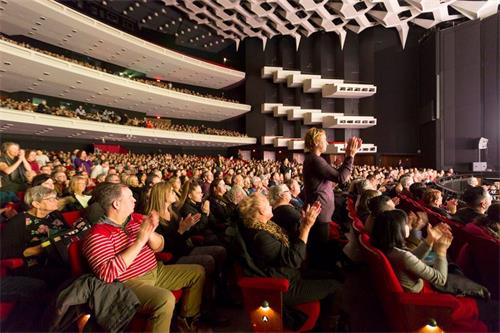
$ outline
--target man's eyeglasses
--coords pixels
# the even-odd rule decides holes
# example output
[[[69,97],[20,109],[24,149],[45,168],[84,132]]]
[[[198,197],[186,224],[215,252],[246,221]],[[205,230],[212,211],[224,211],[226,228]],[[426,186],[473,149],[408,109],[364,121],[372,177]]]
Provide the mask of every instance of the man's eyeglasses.
[[[46,200],[50,201],[57,200],[57,197],[53,196],[55,197],[47,197],[42,199],[42,200]]]

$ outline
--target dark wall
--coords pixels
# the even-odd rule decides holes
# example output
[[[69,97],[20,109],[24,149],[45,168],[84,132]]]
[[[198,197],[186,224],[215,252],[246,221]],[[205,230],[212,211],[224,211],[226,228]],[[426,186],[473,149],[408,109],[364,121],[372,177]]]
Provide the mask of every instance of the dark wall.
[[[364,130],[327,130],[328,139],[343,140],[353,135],[361,135],[365,142],[377,144],[380,153],[416,153],[420,146],[418,121],[419,121],[418,91],[419,67],[419,40],[425,31],[416,27],[412,27],[404,51],[402,47],[396,30],[376,27],[365,31],[359,35],[349,32],[342,51],[338,36],[334,33],[316,33],[307,38],[302,38],[299,49],[296,51],[295,40],[290,37],[276,37],[268,41],[264,51],[259,40],[251,38],[246,39],[244,44],[247,76],[246,85],[246,103],[252,104],[252,112],[246,115],[246,129],[249,136],[276,135],[284,135],[290,137],[302,137],[308,127],[302,125],[302,121],[289,122],[284,118],[275,118],[271,115],[261,115],[261,104],[276,102],[310,108],[320,108],[324,112],[342,112],[348,115],[372,115],[378,118],[378,126]],[[301,88],[287,88],[286,83],[274,84],[271,79],[260,79],[262,66],[280,66],[286,69],[300,70],[305,73],[320,74],[325,78],[338,78],[350,82],[372,83],[378,86],[378,93],[373,97],[358,99],[335,99],[321,98],[321,94],[304,94]]]
[[[419,41],[424,31],[415,27],[411,27],[406,44],[403,50],[396,30],[378,27],[365,31],[360,35],[359,48],[359,60],[360,80],[364,82],[373,82],[377,87],[377,92],[373,98],[360,99],[360,115],[374,115],[377,119],[377,126],[360,131],[364,142],[375,143],[378,147],[378,153],[387,153],[410,154],[415,153],[420,149],[418,121],[419,117],[418,99],[419,85]]]
[[[439,32],[439,50],[438,54],[441,80],[440,86],[441,106],[441,125],[438,131],[442,139],[440,147],[440,158],[444,168],[452,167],[458,170],[469,171],[473,162],[478,160],[477,144],[480,137],[485,137],[489,139],[487,154],[483,154],[483,161],[486,157],[490,169],[499,170],[500,162],[500,106],[499,102],[500,94],[500,31],[499,14],[480,21],[471,21]]]

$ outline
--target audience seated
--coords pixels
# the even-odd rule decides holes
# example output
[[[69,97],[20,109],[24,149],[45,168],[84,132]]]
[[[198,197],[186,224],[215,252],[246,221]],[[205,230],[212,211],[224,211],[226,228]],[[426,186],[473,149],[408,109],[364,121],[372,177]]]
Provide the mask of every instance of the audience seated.
[[[499,233],[500,221],[500,203],[497,202],[491,205],[486,212],[485,216],[476,218],[472,223],[468,223],[464,228],[467,232],[481,236],[489,238],[491,237],[498,240],[500,237]]]
[[[300,270],[306,256],[306,247],[310,230],[316,219],[321,209],[320,203],[315,203],[306,212],[297,238],[289,238],[284,230],[272,221],[272,208],[265,196],[255,193],[241,201],[239,207],[243,222],[242,234],[251,256],[256,265],[269,277],[284,277],[290,281],[290,286],[287,292],[283,296],[283,301],[286,306],[290,306],[316,300],[323,300],[322,309],[320,316],[321,330],[331,332],[334,328],[334,318],[338,313],[341,289],[341,284],[333,279],[307,279],[302,277]]]
[[[446,208],[442,208],[443,201],[442,194],[440,190],[430,188],[425,191],[423,198],[423,202],[426,207],[435,212],[442,215],[447,218],[452,218],[452,215],[456,213],[457,209],[457,199],[452,199],[447,202]]]
[[[282,184],[280,185],[276,185],[270,188],[269,195],[269,201],[273,209],[272,211],[273,215],[273,221],[284,230],[289,238],[295,238],[298,236],[301,223],[301,214],[296,208],[291,205],[291,193],[286,184]]]
[[[394,202],[390,197],[385,195],[376,196],[368,200],[368,209],[370,213],[365,222],[364,226],[367,233],[371,235],[375,219],[377,216],[386,211],[395,210],[396,206]]]
[[[376,190],[366,189],[359,197],[356,203],[355,207],[357,216],[365,223],[369,215],[370,215],[370,211],[368,207],[368,202],[373,198],[381,195],[381,192],[380,192]]]
[[[222,96],[216,96],[209,94],[204,94],[184,88],[175,88],[172,83],[167,83],[147,78],[141,78],[129,76],[125,77],[120,71],[118,75],[126,79],[130,79],[142,83],[159,87],[165,89],[167,89],[182,93],[218,100],[226,102],[239,103],[238,101],[226,98]],[[82,61],[49,51],[34,47],[27,43],[23,42],[18,42],[0,33],[0,39],[35,51],[43,53],[62,60],[74,63],[95,70],[111,74],[113,74],[113,72],[103,67],[92,64],[87,61]],[[43,111],[43,106],[39,108]]]
[[[108,184],[102,189],[99,198],[99,203],[106,213],[106,217],[102,221],[91,228],[83,246],[83,252],[93,272],[101,279],[108,282],[117,280],[123,283],[135,293],[143,307],[143,311],[151,313],[152,332],[169,332],[175,303],[175,298],[171,291],[187,287],[180,313],[180,317],[177,324],[192,329],[200,312],[200,307],[205,275],[203,267],[196,265],[171,265],[167,266],[156,262],[154,252],[162,251],[164,246],[164,237],[154,232],[159,223],[159,217],[157,212],[153,212],[141,221],[133,214],[135,203],[132,193],[124,184]]]
[[[70,276],[69,270],[61,265],[60,257],[54,244],[57,237],[69,229],[63,217],[58,211],[58,203],[56,191],[43,186],[36,186],[28,189],[23,199],[28,208],[26,212],[19,213],[6,222],[0,233],[1,239],[1,253],[2,259],[13,258],[25,258],[26,268],[24,275],[45,281],[50,287],[55,289],[60,283]]]
[[[198,222],[191,227],[191,235],[195,235],[202,236],[204,244],[211,245],[219,245],[221,243],[213,230],[216,221],[210,211],[210,200],[203,200],[203,195],[200,184],[194,179],[186,181],[183,185],[181,199],[179,200],[178,207],[180,215],[183,218],[200,214],[200,218]]]
[[[218,135],[238,137],[247,137],[247,135],[233,130],[223,129],[208,128],[203,125],[199,126],[180,124],[171,124],[171,122],[165,122],[160,119],[154,119],[144,118],[141,120],[136,117],[130,118],[125,113],[121,116],[116,113],[112,110],[110,111],[106,109],[102,112],[98,111],[86,112],[81,105],[76,110],[72,110],[62,107],[47,107],[43,113],[59,116],[117,124],[137,127],[156,128],[169,131],[173,131],[213,135]],[[0,99],[0,107],[23,111],[39,112],[38,108],[30,102],[20,102],[2,96]]]
[[[492,200],[491,195],[482,187],[479,186],[475,187],[471,187],[465,191],[462,198],[465,202],[467,206],[459,209],[453,217],[454,220],[464,224],[470,223],[475,219],[485,217],[485,213],[491,204]]]
[[[304,263],[305,249],[312,224],[305,220],[313,215],[311,206],[301,217],[300,184],[302,177],[302,165],[296,161],[283,162],[254,160],[246,161],[231,158],[161,154],[116,154],[105,152],[88,153],[83,150],[23,153],[17,144],[11,143],[10,163],[0,162],[0,169],[13,162],[24,171],[18,188],[28,188],[25,198],[29,204],[27,213],[17,213],[22,207],[18,201],[25,194],[1,190],[2,257],[24,257],[35,265],[24,268],[24,275],[50,280],[50,288],[54,287],[69,274],[67,267],[59,262],[50,262],[52,239],[67,231],[64,219],[56,210],[74,212],[84,209],[83,216],[94,226],[84,248],[96,277],[105,280],[115,279],[132,288],[144,305],[152,298],[164,316],[153,320],[153,327],[170,327],[173,304],[168,289],[191,288],[197,295],[187,299],[178,321],[179,328],[194,329],[200,316],[214,326],[227,324],[227,319],[215,313],[215,294],[223,294],[227,287],[225,271],[229,268],[225,246],[229,246],[231,228],[240,220],[238,208],[244,222],[242,233],[254,262],[267,276],[284,277],[290,280],[290,291],[284,294],[285,307],[323,298],[321,327],[332,328],[334,310],[339,304],[338,282],[334,281],[332,272],[311,272]],[[442,226],[429,227],[424,212],[393,213],[399,197],[390,198],[403,190],[403,177],[415,182],[407,189],[423,188],[422,183],[435,182],[446,173],[428,169],[353,166],[352,177],[345,186],[335,186],[336,197],[346,196],[341,191],[352,185],[360,192],[355,215],[366,216],[365,227],[376,240],[375,226],[380,218],[388,225],[398,222],[405,231],[402,243],[396,243],[385,252],[393,264],[403,286],[413,292],[421,292],[421,278],[434,282],[436,290],[441,288],[443,259],[422,254],[428,251],[429,234],[448,233]],[[493,204],[487,211],[488,197],[481,187],[469,189],[464,198],[482,190],[477,197],[484,214],[463,228],[469,233],[498,239],[498,204]],[[426,188],[422,202],[430,209],[440,213],[443,195],[440,191]],[[26,230],[40,223],[37,233],[59,219],[63,227],[27,242]],[[163,266],[152,262],[156,250],[173,254],[175,266],[165,274]],[[41,189],[51,194],[34,200],[31,191]],[[153,287],[154,279],[160,280],[160,271],[167,281]],[[128,246],[119,242],[127,233],[130,238]],[[189,277],[179,278],[184,275],[185,264],[190,264]],[[455,201],[450,201],[447,213],[452,216]],[[27,226],[25,222],[32,214],[36,220]],[[270,179],[279,184],[266,190]],[[4,172],[1,183],[10,186]],[[106,250],[114,241],[118,249]],[[269,192],[272,209],[264,194]],[[150,214],[144,220],[137,212]],[[438,241],[434,241],[434,251],[439,251]],[[395,214],[390,223],[387,214]],[[337,200],[336,205],[343,205],[343,200]],[[140,296],[141,291],[147,283],[146,291]],[[209,188],[205,194],[201,185]],[[433,266],[422,266],[433,261]],[[31,170],[24,167],[25,160]]]
[[[221,246],[194,246],[189,237],[190,236],[189,229],[200,221],[201,214],[199,213],[193,215],[189,214],[184,218],[180,218],[172,206],[177,200],[170,183],[161,182],[152,186],[150,197],[146,209],[146,214],[151,214],[154,210],[159,213],[160,220],[156,232],[163,236],[165,240],[165,245],[163,251],[173,253],[175,262],[179,264],[198,264],[204,267],[206,274],[204,298],[205,311],[209,313],[207,318],[221,325],[221,317],[216,317],[214,313],[214,283],[220,281],[227,254],[225,248]],[[218,294],[223,295],[220,289]]]

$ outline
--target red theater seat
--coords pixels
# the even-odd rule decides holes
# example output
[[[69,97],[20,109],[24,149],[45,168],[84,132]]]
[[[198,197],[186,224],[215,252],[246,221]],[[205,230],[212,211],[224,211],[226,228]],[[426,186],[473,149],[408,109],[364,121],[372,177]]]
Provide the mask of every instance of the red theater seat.
[[[289,280],[282,278],[258,277],[247,277],[241,276],[241,269],[237,269],[240,276],[238,279],[238,284],[242,291],[245,309],[249,317],[253,332],[282,332],[286,330],[286,323],[283,323],[283,306],[282,299],[283,293],[287,293],[289,286]],[[320,305],[319,300],[298,305],[295,307],[307,315],[307,320],[297,332],[303,332],[312,330],[315,326],[320,313]],[[269,310],[262,307],[264,301],[268,301]]]
[[[77,277],[86,273],[90,272],[90,268],[87,263],[82,253],[81,248],[83,241],[79,240],[71,243],[68,250],[71,268],[73,277]],[[128,329],[131,332],[145,332],[150,331],[150,327],[148,318],[146,314],[137,313],[130,323]],[[174,257],[168,253],[157,253],[157,259],[164,262],[170,260]],[[178,290],[172,291],[178,303],[183,293],[182,289]],[[81,329],[82,331],[86,322],[82,319],[87,316],[85,314],[81,317],[79,322],[83,322]]]
[[[0,260],[0,279],[8,275],[9,271],[17,269],[24,265],[23,259],[17,258],[12,259],[4,259]],[[0,322],[5,320],[8,318],[15,306],[15,301],[6,301],[0,300]]]
[[[499,270],[500,242],[496,239],[490,237],[486,237],[476,234],[469,233],[464,235],[465,239],[465,243],[462,247],[457,259],[457,263],[463,270],[466,275],[473,280],[487,287],[490,292],[493,299],[498,299],[499,295]],[[480,228],[474,225],[467,226],[465,229]]]
[[[392,331],[414,332],[424,327],[430,318],[435,319],[440,327],[446,331],[457,332],[487,332],[486,324],[479,320],[477,304],[474,299],[467,297],[458,297],[448,294],[436,292],[427,287],[420,293],[405,292],[401,286],[386,256],[379,250],[371,245],[368,235],[362,234],[359,238],[372,273],[372,279],[386,316],[387,321]]]
[[[62,214],[68,226],[73,226],[74,222],[81,218],[81,212],[79,211],[69,211],[67,212],[63,212]]]

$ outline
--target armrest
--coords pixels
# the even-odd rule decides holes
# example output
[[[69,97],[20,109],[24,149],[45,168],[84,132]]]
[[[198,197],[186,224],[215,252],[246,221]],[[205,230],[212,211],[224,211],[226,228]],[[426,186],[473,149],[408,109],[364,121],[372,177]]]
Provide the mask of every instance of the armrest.
[[[23,267],[24,263],[24,260],[20,258],[13,258],[9,259],[4,259],[0,260],[0,277],[4,277],[8,274],[8,270],[14,270]]]
[[[441,307],[446,308],[455,309],[459,307],[459,303],[454,295],[441,294],[437,293],[433,294],[428,293],[424,294],[418,294],[402,293],[397,296],[399,300],[402,304],[409,305],[417,305],[424,306]]]
[[[168,262],[172,261],[174,257],[172,253],[166,252],[158,252],[154,254],[156,255],[155,256],[158,261],[161,261],[165,263]]]
[[[190,237],[190,238],[193,243],[193,244],[198,245],[203,245],[205,241],[205,237],[201,235],[194,235]]]
[[[289,287],[289,282],[287,279],[283,278],[258,277],[243,277],[238,280],[238,285],[242,288],[248,288],[266,290],[275,290],[281,292],[287,292]]]

